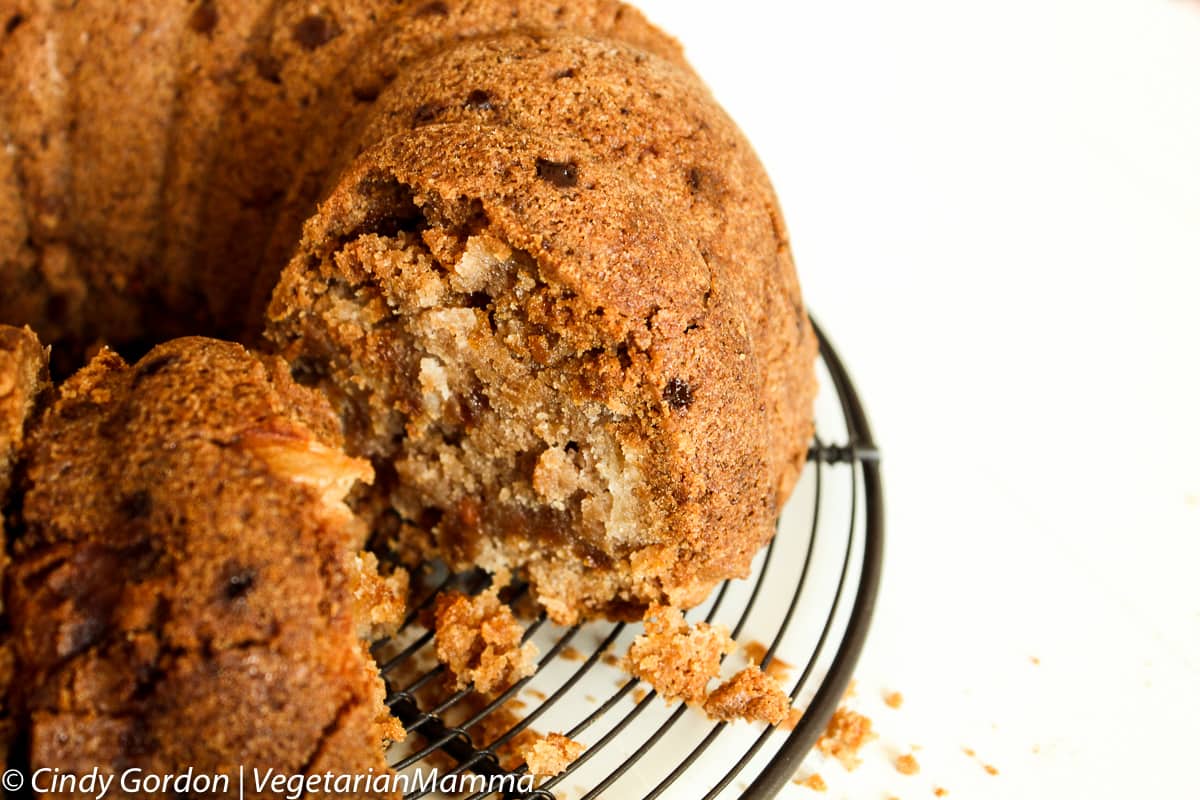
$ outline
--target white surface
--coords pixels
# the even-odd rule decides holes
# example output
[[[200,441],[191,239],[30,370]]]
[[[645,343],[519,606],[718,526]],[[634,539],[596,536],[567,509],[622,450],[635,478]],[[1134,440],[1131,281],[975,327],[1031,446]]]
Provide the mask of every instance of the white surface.
[[[1166,0],[891,0],[701,3],[642,0],[648,15],[683,41],[693,62],[759,149],[784,203],[806,296],[851,367],[884,448],[890,538],[881,601],[854,702],[872,717],[881,735],[855,773],[815,758],[809,761],[831,787],[825,796],[791,785],[784,797],[922,798],[941,785],[951,798],[1200,798],[1200,779],[1192,765],[1200,735],[1200,358],[1200,16],[1200,3]],[[911,778],[896,773],[889,759],[915,743],[922,771]],[[884,708],[878,695],[894,687],[906,696],[901,711]]]

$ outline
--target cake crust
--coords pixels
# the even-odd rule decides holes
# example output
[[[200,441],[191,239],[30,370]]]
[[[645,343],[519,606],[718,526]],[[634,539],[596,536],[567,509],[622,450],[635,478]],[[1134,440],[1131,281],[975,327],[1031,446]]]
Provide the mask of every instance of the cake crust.
[[[291,383],[287,373],[232,344],[187,338],[160,346],[133,367],[106,350],[66,384],[25,447],[27,486],[5,590],[17,673],[10,701],[29,736],[30,764],[72,771],[124,765],[164,774],[191,766],[199,772],[228,773],[240,764],[290,772],[386,772],[382,740],[403,735],[382,704],[384,688],[361,636],[377,621],[359,618],[362,582],[379,581],[353,558],[366,533],[340,500],[355,480],[370,480],[370,467],[340,453],[336,420],[319,396]]]
[[[3,539],[0,548],[0,587],[8,565],[7,541],[9,508],[20,505],[15,501],[16,489],[11,492],[13,476],[26,436],[40,404],[49,389],[47,374],[47,353],[31,330],[0,325],[0,535]],[[0,763],[6,763],[9,749],[17,730],[16,722],[12,717],[7,697],[12,683],[14,667],[11,643],[6,630],[0,633]],[[4,613],[3,598],[0,593],[0,615]]]

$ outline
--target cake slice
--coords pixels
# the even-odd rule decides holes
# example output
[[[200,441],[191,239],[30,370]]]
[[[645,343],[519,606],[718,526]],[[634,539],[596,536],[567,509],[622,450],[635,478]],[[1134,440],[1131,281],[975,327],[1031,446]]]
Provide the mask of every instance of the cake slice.
[[[355,484],[372,480],[370,465],[342,453],[338,422],[320,395],[296,385],[278,362],[259,358],[237,345],[203,339],[183,339],[158,346],[133,367],[106,350],[66,383],[24,449],[25,496],[15,530],[6,590],[16,674],[12,698],[20,726],[28,732],[29,766],[73,772],[138,768],[159,775],[182,770],[236,775],[239,764],[289,774],[388,774],[383,742],[404,735],[383,704],[384,688],[364,638],[383,632],[402,613],[404,578],[376,574],[373,559],[359,557],[366,530],[341,501]]]
[[[431,551],[460,568],[475,566],[525,575],[551,618],[566,625],[584,616],[639,617],[648,604],[694,605],[720,580],[745,574],[753,556],[773,532],[778,488],[768,451],[771,439],[761,385],[756,352],[728,275],[709,268],[702,255],[652,196],[602,164],[581,156],[571,141],[510,129],[455,124],[426,126],[363,153],[314,217],[274,296],[267,333],[299,381],[325,391],[344,421],[350,453],[373,460],[381,493],[406,537],[432,533]]]

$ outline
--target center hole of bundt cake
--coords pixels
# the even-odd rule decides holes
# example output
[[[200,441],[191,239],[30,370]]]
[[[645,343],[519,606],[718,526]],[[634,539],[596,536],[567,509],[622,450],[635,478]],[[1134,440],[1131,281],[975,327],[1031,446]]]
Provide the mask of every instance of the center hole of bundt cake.
[[[329,254],[305,256],[304,268],[286,271],[272,311],[272,333],[302,382],[322,385],[342,412],[351,452],[372,458],[389,507],[410,525],[432,530],[438,553],[459,564],[474,563],[496,571],[546,557],[603,569],[640,543],[638,467],[613,434],[623,422],[611,409],[587,402],[587,375],[620,374],[630,355],[593,347],[583,326],[576,324],[572,294],[544,279],[535,260],[496,234],[477,202],[418,205],[408,187],[386,179],[368,179],[360,185],[361,203]],[[291,313],[287,298],[302,298],[304,313]]]

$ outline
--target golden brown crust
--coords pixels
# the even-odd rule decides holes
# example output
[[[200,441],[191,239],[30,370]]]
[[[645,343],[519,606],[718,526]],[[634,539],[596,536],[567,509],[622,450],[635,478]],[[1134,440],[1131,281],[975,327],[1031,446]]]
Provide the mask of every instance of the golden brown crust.
[[[187,338],[157,347],[132,368],[106,350],[67,383],[26,446],[26,494],[6,590],[17,673],[12,700],[29,732],[32,764],[69,770],[122,763],[164,773],[190,766],[199,771],[227,772],[240,763],[294,772],[322,766],[346,772],[385,771],[381,739],[391,734],[381,681],[361,639],[355,591],[364,579],[353,556],[365,535],[339,498],[355,479],[369,479],[370,468],[341,454],[327,406],[289,403],[303,388],[273,385],[271,370],[238,345]]]

